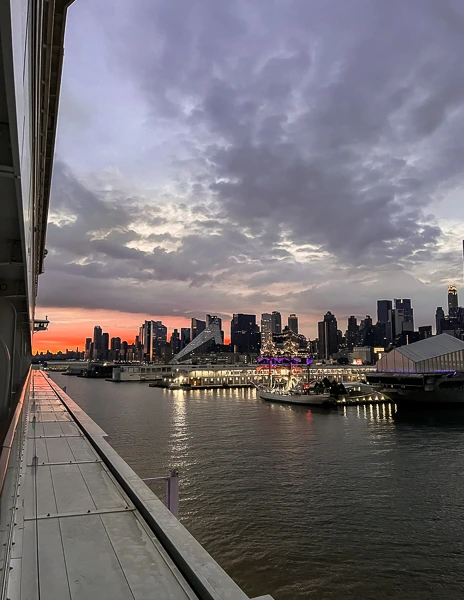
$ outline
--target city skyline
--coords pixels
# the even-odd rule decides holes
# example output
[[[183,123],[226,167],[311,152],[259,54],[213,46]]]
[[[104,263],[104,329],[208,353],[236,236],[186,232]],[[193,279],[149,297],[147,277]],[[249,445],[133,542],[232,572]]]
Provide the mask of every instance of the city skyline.
[[[413,297],[417,323],[429,324],[431,307],[444,305],[442,287],[462,284],[461,248],[464,235],[464,203],[460,200],[464,183],[460,155],[463,115],[459,60],[464,44],[444,6],[413,0],[407,3],[333,2],[294,0],[289,4],[213,3],[202,1],[109,3],[81,0],[71,5],[67,33],[44,275],[40,278],[37,316],[48,314],[52,321],[50,332],[34,340],[36,349],[52,342],[72,347],[89,322],[100,322],[108,328],[134,327],[146,317],[181,326],[194,316],[215,312],[271,313],[277,305],[284,314],[298,313],[300,330],[313,337],[321,316],[329,309],[340,318],[362,314],[380,297]]]
[[[442,306],[437,307],[427,323],[414,322],[414,311],[412,307],[414,300],[410,299],[392,298],[392,299],[377,299],[375,310],[361,314],[338,317],[330,310],[320,317],[324,320],[328,315],[333,316],[340,325],[336,326],[345,334],[350,332],[350,322],[354,319],[362,324],[366,318],[371,320],[372,324],[383,323],[386,327],[384,334],[387,342],[392,341],[395,335],[402,331],[416,331],[430,327],[437,332],[441,332],[437,312]],[[171,325],[153,317],[149,319],[145,318],[137,326],[112,329],[106,325],[97,327],[103,329],[111,329],[111,338],[118,337],[125,340],[129,343],[133,343],[143,324],[148,322],[155,323],[160,322],[166,329],[165,340],[169,341],[173,332],[177,331],[180,337],[184,330],[188,329],[192,338],[201,333],[211,320],[217,320],[223,335],[223,343],[232,344],[231,331],[235,316],[240,313],[236,313],[232,315],[213,316],[207,313],[202,317],[193,317],[188,320],[180,320],[180,324]],[[320,339],[321,333],[324,336],[320,320],[316,323],[315,334],[310,335],[301,330],[299,326],[299,315],[292,313],[287,315],[282,311],[273,311],[272,313],[250,314],[255,320],[260,334],[278,334],[285,329],[289,329],[301,334],[309,340]],[[453,316],[453,310],[458,307],[459,290],[455,285],[447,287],[448,310],[442,314],[443,319],[447,315]],[[34,352],[47,351],[53,352],[65,350],[63,346],[56,347],[46,341],[43,348],[34,347]],[[76,338],[76,344],[68,344],[69,348],[77,348],[82,351],[82,338]],[[93,325],[87,326],[85,338],[97,326]],[[450,293],[454,299],[450,304]]]

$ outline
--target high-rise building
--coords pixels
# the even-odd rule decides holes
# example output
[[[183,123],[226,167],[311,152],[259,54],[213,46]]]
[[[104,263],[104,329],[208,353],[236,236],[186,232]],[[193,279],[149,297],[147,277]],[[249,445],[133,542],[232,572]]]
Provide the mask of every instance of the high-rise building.
[[[110,343],[110,356],[111,360],[116,361],[120,360],[121,342],[121,338],[119,337],[112,337]]]
[[[140,328],[139,336],[143,351],[143,359],[147,361],[153,361],[154,356],[159,356],[161,345],[167,342],[167,327],[160,321],[155,321],[151,320],[145,322]]]
[[[273,331],[272,330],[272,315],[269,313],[263,313],[261,316],[261,342],[262,346],[272,340]]]
[[[394,338],[404,333],[413,332],[414,330],[414,325],[413,310],[410,299],[394,299],[393,320],[393,330]]]
[[[180,348],[181,350],[189,344],[191,340],[191,333],[190,328],[181,328],[180,341]]]
[[[166,326],[160,321],[153,321],[153,354],[160,357],[160,350],[163,344],[167,344],[167,334],[168,330]]]
[[[102,329],[99,325],[94,327],[93,348],[93,354],[92,359],[94,359],[98,360],[101,358],[102,348]]]
[[[456,286],[452,285],[451,284],[448,288],[448,312],[449,316],[455,316],[458,308],[458,295]]]
[[[293,313],[289,315],[288,320],[288,329],[292,331],[296,334],[298,334],[298,319],[297,315]]]
[[[199,319],[193,318],[191,320],[191,340],[193,341],[200,333],[206,329],[206,321],[203,321]]]
[[[216,323],[219,327],[220,331],[221,331],[222,343],[224,343],[224,332],[222,328],[222,319],[218,317],[215,315],[211,315],[207,314],[206,317],[206,327],[209,327],[212,323]]]
[[[445,313],[442,307],[437,307],[435,315],[436,335],[440,335],[442,332],[442,322],[445,318]]]
[[[324,316],[324,320],[318,323],[319,349],[319,357],[323,359],[328,359],[338,351],[337,332],[337,321],[335,316],[329,310]]]
[[[102,334],[102,338],[101,359],[103,360],[107,360],[108,356],[109,348],[109,333],[105,332]]]
[[[357,322],[357,318],[355,316],[351,316],[348,318],[348,322],[346,336],[346,342],[347,346],[350,351],[358,344],[359,326]]]
[[[282,324],[281,313],[277,311],[273,311],[271,317],[271,322],[272,334],[275,335],[280,335],[282,332]]]
[[[172,334],[171,332],[170,342],[172,349],[172,351],[174,355],[179,353],[180,351],[180,342],[181,344],[180,336],[178,330],[179,329],[173,329]]]
[[[85,343],[85,349],[84,356],[86,360],[91,360],[92,358],[92,339],[90,338],[86,338]]]
[[[392,317],[393,305],[391,300],[377,300],[377,316],[378,322],[385,325],[385,334],[386,342],[389,343],[393,340],[393,319]]]
[[[260,348],[260,337],[259,328],[256,322],[256,315],[240,314],[234,314],[231,323],[231,343],[233,348],[239,353],[244,354],[258,353]]]

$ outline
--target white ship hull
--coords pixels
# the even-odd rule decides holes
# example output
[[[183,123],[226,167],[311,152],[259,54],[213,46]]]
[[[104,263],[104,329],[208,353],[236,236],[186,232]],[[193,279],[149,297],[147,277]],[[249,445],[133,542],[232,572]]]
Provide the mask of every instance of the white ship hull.
[[[259,397],[264,400],[291,404],[312,405],[324,405],[330,403],[330,394],[299,394],[279,393],[270,391],[258,390]]]

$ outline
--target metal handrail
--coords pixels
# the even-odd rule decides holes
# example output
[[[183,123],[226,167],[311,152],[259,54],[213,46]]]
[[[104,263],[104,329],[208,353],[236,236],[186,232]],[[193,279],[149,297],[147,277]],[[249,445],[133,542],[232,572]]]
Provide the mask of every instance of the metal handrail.
[[[25,380],[19,400],[5,438],[2,443],[0,453],[0,495],[1,495],[3,488],[9,463],[10,456],[17,425],[22,411],[25,397],[31,374],[31,368],[30,366]]]
[[[166,477],[159,477],[143,478],[142,481],[146,483],[156,482],[160,482],[162,481],[166,483],[166,506],[175,517],[178,518],[178,511],[179,493],[178,489],[179,479],[179,473],[178,469],[172,468],[170,470],[170,475]]]

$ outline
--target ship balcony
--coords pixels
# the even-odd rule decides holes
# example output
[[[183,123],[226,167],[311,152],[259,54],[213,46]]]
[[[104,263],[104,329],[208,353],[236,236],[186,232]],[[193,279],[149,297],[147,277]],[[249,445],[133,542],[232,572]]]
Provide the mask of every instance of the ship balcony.
[[[34,322],[34,333],[42,331],[47,331],[48,329],[49,322],[48,317],[45,317],[45,319],[35,319]]]

